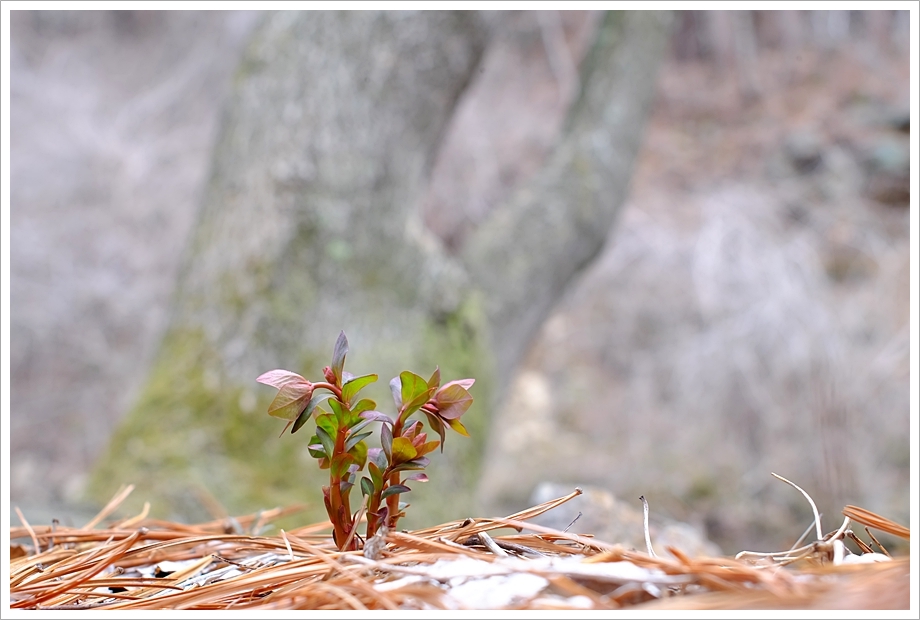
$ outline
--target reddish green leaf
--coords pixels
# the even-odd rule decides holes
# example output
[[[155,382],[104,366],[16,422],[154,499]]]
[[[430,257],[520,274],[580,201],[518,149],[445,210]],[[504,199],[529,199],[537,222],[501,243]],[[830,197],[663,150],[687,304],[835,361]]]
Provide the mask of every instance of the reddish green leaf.
[[[331,463],[331,472],[333,476],[344,477],[348,469],[354,462],[354,458],[351,454],[345,453],[344,453],[333,456]]]
[[[332,458],[334,451],[334,441],[327,431],[321,427],[317,427],[316,435],[323,446],[325,454],[328,458]]]
[[[345,358],[348,351],[348,342],[343,330],[339,335],[335,344],[332,360],[331,368],[336,378],[339,385],[341,385],[343,374],[342,376]]]
[[[469,408],[472,404],[473,398],[465,388],[457,382],[450,382],[436,392],[434,399],[438,406],[439,412],[439,417],[446,420],[457,419],[461,417]]]
[[[359,441],[349,449],[346,451],[354,457],[357,467],[362,467],[366,464],[368,448],[366,443],[362,441]]]
[[[375,409],[376,405],[375,401],[370,399],[364,398],[352,405],[351,409],[353,413],[360,414],[366,411],[370,411]]]
[[[291,433],[292,434],[298,431],[306,422],[311,416],[311,415],[316,409],[319,403],[329,398],[331,395],[329,392],[320,394],[315,393],[307,406],[296,419],[292,428]]]
[[[431,460],[426,457],[419,457],[407,462],[398,464],[390,469],[390,473],[394,473],[409,470],[421,470],[428,466]]]
[[[422,428],[420,420],[413,420],[404,427],[404,429],[401,436],[409,438],[414,438],[418,435]]]
[[[391,449],[393,438],[392,431],[388,425],[384,424],[381,428],[381,446],[386,456],[387,462],[392,462],[392,456]]]
[[[440,376],[441,378],[439,367],[437,367],[430,378],[427,383],[429,389],[434,388],[436,389],[440,384]]]
[[[400,373],[401,391],[401,400],[403,404],[403,409],[418,408],[428,400],[429,390],[428,383],[421,377],[409,371],[404,371]],[[422,400],[416,405],[417,400]],[[407,417],[406,413],[403,417]]]
[[[369,474],[371,475],[371,480],[375,489],[380,489],[383,485],[383,474],[381,470],[376,463],[372,459],[367,465]]]
[[[362,419],[359,417],[357,423],[349,427],[349,434],[353,434],[357,433],[372,423],[374,421],[370,420]]]
[[[360,415],[357,414],[347,409],[342,418],[344,426],[348,428],[352,428],[360,424],[364,424],[364,422]]]
[[[306,423],[310,416],[306,413],[306,409],[302,412],[301,412],[294,422],[290,432],[293,434],[295,433]]]
[[[334,398],[329,400],[330,407],[338,418],[341,427],[349,428],[357,424],[361,421],[361,417],[353,412],[339,401]]]
[[[471,378],[462,379],[451,381],[445,384],[442,388],[446,388],[453,385],[459,385],[468,391],[474,384],[476,380]]]
[[[311,456],[315,458],[321,458],[325,457],[325,453],[324,448],[317,435],[313,435],[308,446],[308,450]]]
[[[404,421],[409,418],[412,414],[418,411],[430,398],[427,393],[421,394],[408,404],[405,405],[400,417]]]
[[[387,457],[381,448],[370,448],[368,451],[368,457],[381,471],[385,470],[388,465]]]
[[[307,415],[313,414],[318,416],[326,411],[320,406],[324,401],[329,400],[333,395],[327,391],[321,394],[314,393],[314,395],[311,399],[305,411]]]
[[[426,417],[428,420],[430,426],[433,430],[439,434],[441,442],[441,452],[443,452],[443,448],[445,440],[445,436],[446,432],[444,426],[439,418],[436,416],[427,412],[425,412]]]
[[[346,441],[345,448],[345,452],[349,451],[353,448],[360,442],[364,439],[372,434],[371,430],[366,432],[354,434],[350,435]]]
[[[396,437],[393,439],[391,448],[392,454],[391,463],[400,463],[409,461],[415,458],[418,454],[417,450],[410,440],[404,437]]]
[[[384,499],[392,495],[403,493],[411,491],[409,487],[399,484],[388,486],[381,494],[381,499]]]
[[[401,390],[401,384],[399,376],[392,378],[389,384],[390,390],[395,404],[398,409],[402,407]]]
[[[448,423],[453,430],[466,437],[470,436],[466,428],[462,424],[459,420],[453,419],[455,420],[448,420]]]
[[[264,373],[255,379],[256,381],[279,389],[288,384],[294,382],[309,383],[305,378],[298,374],[293,372],[281,369],[277,369]]]
[[[368,385],[376,381],[378,377],[376,374],[370,374],[356,377],[343,384],[342,391],[342,398],[346,403],[350,403],[353,397],[362,389]]]
[[[340,402],[336,398],[332,398],[328,400],[328,404],[332,412],[342,424],[347,408],[344,408]]]
[[[414,480],[420,482],[428,482],[429,480],[428,476],[423,473],[414,473],[416,474],[411,474],[407,476],[405,480]]]
[[[268,415],[290,421],[294,421],[306,407],[313,395],[313,384],[307,381],[292,381],[281,386],[277,394],[268,408]]]
[[[379,421],[391,427],[394,425],[394,421],[390,417],[383,413],[378,411],[365,411],[360,414],[362,418],[364,418],[368,420]]]
[[[417,447],[417,453],[419,456],[424,455],[433,451],[441,444],[438,440],[432,440],[434,441],[427,442]]]
[[[366,477],[362,477],[360,483],[362,494],[364,496],[372,496],[374,493],[374,485],[372,481]]]
[[[316,422],[318,427],[323,429],[327,433],[330,438],[334,438],[337,435],[339,426],[335,417],[330,414],[323,414],[316,417]]]
[[[375,513],[380,523],[384,523],[387,521],[389,513],[389,508],[384,502],[380,507],[378,511]]]

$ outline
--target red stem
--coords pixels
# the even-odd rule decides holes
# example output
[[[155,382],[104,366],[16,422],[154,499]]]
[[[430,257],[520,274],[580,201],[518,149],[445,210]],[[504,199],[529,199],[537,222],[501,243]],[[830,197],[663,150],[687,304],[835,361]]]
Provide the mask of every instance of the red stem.
[[[319,382],[317,383],[313,383],[314,391],[317,389],[322,388],[326,389],[332,392],[341,404],[342,402],[342,393],[340,388],[330,383],[326,382]]]
[[[337,546],[342,546],[347,539],[353,526],[349,500],[350,494],[342,494],[341,486],[342,480],[341,476],[335,473],[330,462],[330,504],[331,512],[329,516],[334,528],[334,538]],[[339,429],[336,435],[332,461],[337,456],[345,453],[345,446],[348,429],[343,427]],[[314,385],[337,391],[334,385],[324,383]],[[356,549],[356,541],[353,537],[350,550]],[[347,550],[340,547],[342,551]]]
[[[398,520],[399,504],[399,494],[394,494],[387,498],[388,515],[387,520],[387,527],[392,530],[396,530],[396,524]],[[401,436],[403,429],[403,422],[401,412],[394,424],[393,431],[393,438]],[[400,472],[392,472],[389,477],[389,486],[400,484]]]

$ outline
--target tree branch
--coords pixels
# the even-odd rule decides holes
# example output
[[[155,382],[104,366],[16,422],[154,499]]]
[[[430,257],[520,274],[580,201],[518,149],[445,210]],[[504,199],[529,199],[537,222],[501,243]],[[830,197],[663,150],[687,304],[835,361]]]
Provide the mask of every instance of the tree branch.
[[[580,92],[568,119],[563,139],[540,174],[513,197],[509,204],[495,210],[464,246],[462,257],[475,284],[484,292],[500,371],[514,368],[537,329],[547,317],[569,281],[595,258],[602,248],[614,219],[626,196],[633,165],[656,88],[655,70],[664,51],[671,15],[663,12],[608,12],[600,26],[595,44],[583,66]]]

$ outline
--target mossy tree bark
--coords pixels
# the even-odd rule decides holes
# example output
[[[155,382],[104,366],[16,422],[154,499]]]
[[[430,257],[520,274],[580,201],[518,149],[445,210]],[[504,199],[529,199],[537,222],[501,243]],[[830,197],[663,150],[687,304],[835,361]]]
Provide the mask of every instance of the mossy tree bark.
[[[542,173],[478,229],[458,256],[449,255],[422,225],[418,209],[441,135],[489,40],[489,22],[473,12],[312,12],[270,14],[257,32],[242,62],[213,161],[213,172],[180,279],[171,323],[144,390],[94,471],[91,490],[99,500],[109,497],[121,482],[137,484],[136,502],[152,501],[154,514],[187,519],[203,518],[212,498],[232,513],[291,503],[309,503],[310,517],[324,518],[319,488],[326,477],[306,451],[312,424],[295,437],[277,438],[283,424],[264,413],[273,392],[253,380],[264,371],[282,367],[319,381],[339,331],[344,329],[352,346],[345,368],[356,374],[378,372],[382,380],[369,391],[381,410],[391,411],[387,380],[406,368],[426,377],[439,364],[444,380],[475,377],[474,408],[463,417],[472,439],[449,435],[445,451],[432,459],[429,485],[418,485],[405,499],[414,505],[405,522],[456,519],[472,509],[473,492],[488,431],[488,411],[494,409],[523,352],[568,282],[598,254],[625,194],[654,88],[654,70],[665,45],[668,16],[661,13],[611,13],[605,17],[583,72],[582,90],[556,152]]]

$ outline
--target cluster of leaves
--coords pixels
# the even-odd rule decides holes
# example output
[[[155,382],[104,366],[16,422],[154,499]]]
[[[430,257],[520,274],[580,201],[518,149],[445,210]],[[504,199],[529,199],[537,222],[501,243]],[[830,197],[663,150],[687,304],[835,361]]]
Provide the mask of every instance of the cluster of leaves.
[[[437,367],[428,380],[406,370],[390,381],[389,385],[397,411],[395,419],[377,410],[372,399],[357,397],[360,391],[377,380],[377,374],[354,376],[343,370],[348,343],[343,331],[336,340],[331,365],[323,368],[324,381],[312,382],[293,372],[279,369],[267,372],[256,378],[258,382],[277,388],[278,392],[268,409],[269,415],[287,420],[293,435],[311,418],[316,422],[316,432],[311,438],[308,448],[311,455],[319,460],[320,469],[329,469],[329,486],[323,486],[324,503],[333,527],[334,540],[340,550],[354,550],[358,544],[356,532],[362,511],[351,512],[350,496],[359,474],[366,469],[368,476],[361,476],[359,484],[367,514],[366,538],[370,538],[383,526],[393,530],[407,505],[399,502],[399,496],[412,490],[404,483],[410,481],[425,482],[429,479],[421,471],[430,463],[427,455],[440,446],[442,452],[447,427],[465,436],[469,436],[460,419],[474,401],[468,391],[475,379],[463,379],[440,385],[440,372]],[[365,440],[374,433],[367,428],[374,422],[380,422],[380,447],[369,448]],[[421,420],[409,418],[415,414],[422,414],[439,438],[429,441]]]

